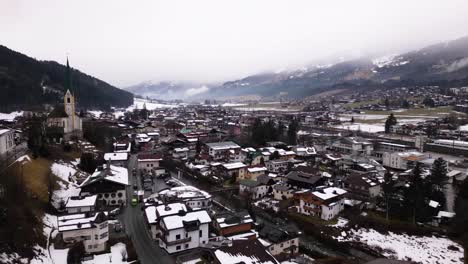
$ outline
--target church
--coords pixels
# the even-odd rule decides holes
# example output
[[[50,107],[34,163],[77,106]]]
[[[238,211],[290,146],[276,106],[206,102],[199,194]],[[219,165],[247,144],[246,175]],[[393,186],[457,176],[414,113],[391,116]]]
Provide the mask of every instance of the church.
[[[57,141],[65,140],[69,140],[73,138],[82,138],[82,119],[76,114],[75,107],[75,99],[74,94],[70,91],[73,91],[71,83],[71,71],[69,65],[68,59],[67,58],[66,79],[66,92],[64,96],[64,100],[63,105],[59,104],[55,106],[52,112],[48,115],[47,120],[47,134],[52,138]]]

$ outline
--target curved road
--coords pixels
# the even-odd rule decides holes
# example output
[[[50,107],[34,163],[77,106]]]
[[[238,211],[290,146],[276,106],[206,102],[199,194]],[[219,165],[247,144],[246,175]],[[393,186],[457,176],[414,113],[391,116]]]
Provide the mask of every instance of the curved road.
[[[141,190],[141,182],[138,174],[135,178],[132,173],[133,168],[136,166],[136,155],[131,155],[129,161],[128,167],[129,173],[129,185],[127,189],[127,206],[121,216],[121,221],[123,222],[126,232],[131,238],[139,259],[142,264],[147,264],[160,263],[164,264],[169,263],[175,263],[175,261],[165,250],[161,249],[151,237],[146,222],[144,214],[140,203],[135,207],[131,207],[131,201],[133,190],[133,184],[136,183]]]

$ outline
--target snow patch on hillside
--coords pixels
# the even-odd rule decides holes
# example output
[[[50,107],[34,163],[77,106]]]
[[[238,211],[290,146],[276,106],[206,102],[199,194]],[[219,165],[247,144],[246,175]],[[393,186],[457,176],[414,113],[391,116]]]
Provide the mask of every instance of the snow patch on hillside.
[[[10,122],[14,121],[15,118],[23,115],[23,111],[15,111],[17,112],[5,113],[0,113],[0,120],[8,121]]]
[[[446,238],[431,236],[432,237],[420,236],[412,236],[405,234],[398,234],[390,232],[387,234],[383,234],[371,229],[362,228],[358,230],[352,229],[346,233],[344,230],[341,236],[334,238],[339,241],[344,242],[357,242],[365,244],[381,253],[386,257],[401,260],[408,260],[426,264],[439,263],[463,263],[463,259],[464,255],[462,246]],[[449,249],[450,248],[457,248],[457,250]]]

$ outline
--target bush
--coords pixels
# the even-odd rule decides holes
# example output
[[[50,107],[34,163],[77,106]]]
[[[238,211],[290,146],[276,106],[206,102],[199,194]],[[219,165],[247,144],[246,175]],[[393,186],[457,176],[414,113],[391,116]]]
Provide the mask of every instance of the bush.
[[[67,256],[67,263],[70,264],[79,264],[81,263],[81,259],[85,256],[85,251],[83,243],[75,243],[70,249]]]

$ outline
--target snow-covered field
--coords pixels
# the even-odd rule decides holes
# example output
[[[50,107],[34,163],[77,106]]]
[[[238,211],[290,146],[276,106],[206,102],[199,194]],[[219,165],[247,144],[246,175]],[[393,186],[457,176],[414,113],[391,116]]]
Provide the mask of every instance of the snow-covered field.
[[[66,202],[70,196],[78,196],[80,192],[80,189],[77,184],[70,180],[70,176],[74,176],[77,172],[79,173],[83,173],[85,172],[78,171],[75,167],[76,165],[66,163],[62,162],[56,162],[52,164],[51,169],[52,173],[61,179],[63,181],[57,181],[60,188],[53,192],[52,201],[54,207],[59,208],[62,201]]]
[[[151,110],[167,108],[175,108],[179,107],[179,104],[164,104],[149,102],[148,100],[135,98],[134,100],[134,104],[126,109],[126,111],[132,111],[135,109],[143,109],[144,107],[145,106],[147,110]]]
[[[376,133],[385,131],[385,129],[383,125],[366,124],[352,123],[354,124],[343,125],[333,126],[336,128],[349,130],[354,131],[361,131],[371,133]]]
[[[71,164],[59,163],[53,163],[51,167],[51,169],[52,173],[62,179],[63,181],[70,182],[70,177],[75,175],[77,171],[75,168],[73,168]]]
[[[17,116],[21,116],[23,115],[23,111],[16,111],[18,112],[4,113],[0,113],[0,120],[13,121]]]
[[[130,263],[121,259],[125,258],[125,260],[128,256],[125,244],[121,243],[117,243],[111,247],[111,253],[102,254],[98,255],[94,255],[94,259],[82,262],[82,264],[105,264],[109,263],[116,264],[123,264]]]
[[[352,229],[348,231],[343,231],[341,236],[334,238],[339,241],[346,242],[359,242],[377,250],[387,257],[402,260],[410,260],[415,262],[428,264],[449,263],[463,263],[463,247],[460,245],[446,238],[432,236],[432,237],[411,236],[404,234],[398,234],[390,232],[387,234],[382,234],[372,229],[366,229],[362,228],[357,230]],[[449,249],[449,247],[456,247],[458,250]]]

